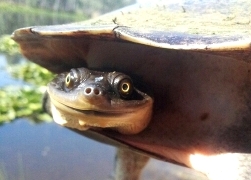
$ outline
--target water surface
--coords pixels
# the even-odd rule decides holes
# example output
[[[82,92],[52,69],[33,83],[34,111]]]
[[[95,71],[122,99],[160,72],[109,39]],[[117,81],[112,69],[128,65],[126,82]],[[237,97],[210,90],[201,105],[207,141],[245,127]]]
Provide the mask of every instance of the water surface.
[[[17,179],[34,180],[58,180],[103,179],[108,178],[113,168],[112,164],[114,156],[115,150],[114,148],[85,138],[67,129],[59,126],[53,123],[33,124],[28,123],[26,120],[18,120],[13,123],[4,125],[0,129],[0,171],[4,179],[8,179],[13,180]]]
[[[0,180],[84,180],[106,180],[111,179],[113,168],[113,164],[115,153],[115,148],[86,138],[68,129],[53,123],[33,124],[24,119],[20,119],[12,123],[0,127]],[[147,180],[206,180],[205,176],[193,170],[152,159],[151,159],[142,174],[142,179]]]

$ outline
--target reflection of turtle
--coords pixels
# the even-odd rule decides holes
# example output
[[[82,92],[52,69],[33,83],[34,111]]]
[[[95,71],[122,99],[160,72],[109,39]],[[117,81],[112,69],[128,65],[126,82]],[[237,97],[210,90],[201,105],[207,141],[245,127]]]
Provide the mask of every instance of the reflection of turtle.
[[[109,129],[99,129],[107,126],[91,125],[84,121],[79,123],[79,116],[98,115],[105,113],[107,109],[93,108],[98,101],[84,101],[90,109],[81,109],[81,101],[75,101],[80,93],[74,90],[81,88],[88,94],[94,94],[102,96],[103,89],[92,88],[86,91],[81,84],[85,82],[84,73],[89,70],[73,69],[69,75],[61,74],[51,84],[53,90],[56,86],[62,91],[52,94],[49,90],[58,118],[71,126],[79,129],[89,127],[88,131],[79,132],[87,136],[102,141],[127,147],[164,160],[196,169],[205,173],[212,179],[249,179],[250,169],[250,159],[248,154],[241,153],[251,153],[251,87],[250,83],[251,37],[251,21],[249,7],[251,7],[251,1],[215,1],[188,1],[181,4],[164,4],[152,7],[148,6],[132,7],[105,15],[97,19],[84,22],[65,25],[23,28],[14,32],[13,37],[20,45],[22,52],[27,58],[56,73],[68,71],[73,68],[86,67],[90,69],[101,71],[115,71],[122,72],[130,76],[136,88],[150,95],[154,100],[152,117],[147,127],[131,133],[127,128],[126,131],[115,128],[118,132]],[[121,97],[116,88],[113,93],[123,105],[130,105],[130,100],[134,102],[152,98],[137,90],[133,91],[142,95]],[[77,122],[74,114],[64,112],[57,105],[58,99],[62,99],[62,103],[78,113]],[[102,77],[108,77],[107,72],[97,78],[92,78],[92,85]],[[66,84],[71,84],[73,80],[74,84],[73,89],[62,88]],[[134,168],[130,169],[135,172],[126,173],[132,176],[137,173]],[[75,94],[75,98],[69,99],[66,95]],[[126,111],[117,114],[123,121],[123,115]],[[109,78],[101,83],[110,83]],[[228,159],[226,167],[224,158]],[[107,87],[113,87],[111,82]],[[107,127],[113,127],[112,123]],[[124,90],[128,88],[126,84]],[[203,161],[198,163],[198,159]],[[142,162],[147,160],[143,158]]]

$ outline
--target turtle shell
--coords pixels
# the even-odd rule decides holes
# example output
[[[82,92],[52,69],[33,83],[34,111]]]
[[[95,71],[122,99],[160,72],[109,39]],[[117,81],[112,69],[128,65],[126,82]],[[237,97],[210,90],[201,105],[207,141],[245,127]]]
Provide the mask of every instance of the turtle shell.
[[[177,3],[142,5],[134,5],[102,16],[95,19],[82,22],[62,25],[34,27],[29,27],[16,30],[11,37],[19,43],[23,54],[30,60],[33,61],[54,72],[61,72],[73,67],[88,66],[86,62],[89,48],[92,43],[98,41],[109,41],[123,43],[132,43],[159,48],[182,50],[197,51],[209,54],[213,54],[233,57],[237,59],[249,62],[251,59],[250,51],[251,35],[251,24],[249,7],[251,7],[251,2],[246,0],[240,1],[220,1],[216,3],[213,1],[182,1]]]
[[[131,76],[133,80],[139,79],[145,85],[141,86],[154,97],[153,117],[148,127],[139,134],[128,136],[104,130],[98,133],[132,147],[165,160],[191,167],[188,155],[199,152],[205,154],[215,154],[225,152],[236,152],[251,153],[251,147],[251,129],[251,106],[250,102],[251,96],[250,76],[251,69],[250,65],[251,57],[251,22],[250,10],[251,0],[220,1],[206,0],[200,1],[193,0],[166,4],[136,5],[84,22],[52,26],[30,27],[17,30],[13,33],[13,39],[19,43],[23,54],[30,60],[56,73],[63,72],[75,67],[86,67],[97,70],[113,70],[123,72]],[[79,132],[94,137],[95,131]]]

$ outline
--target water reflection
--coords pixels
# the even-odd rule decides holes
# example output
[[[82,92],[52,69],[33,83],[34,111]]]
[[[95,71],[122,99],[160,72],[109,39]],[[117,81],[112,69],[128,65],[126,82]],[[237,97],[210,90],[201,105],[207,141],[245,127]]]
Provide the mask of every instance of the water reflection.
[[[0,77],[5,77],[0,79],[0,88],[4,86],[11,85],[21,85],[23,82],[17,80],[13,78],[8,74],[10,73],[7,73],[6,69],[10,62],[8,61],[7,63],[7,55],[3,54],[0,53]]]
[[[46,123],[38,125],[29,124],[26,120],[18,120],[11,124],[7,124],[1,127],[0,132],[0,178],[7,179],[44,180],[48,179],[49,180],[65,180],[72,179],[70,180],[89,179],[106,179],[112,171],[113,167],[112,167],[115,149],[112,147],[98,143],[83,137],[65,128],[60,127],[53,123]]]

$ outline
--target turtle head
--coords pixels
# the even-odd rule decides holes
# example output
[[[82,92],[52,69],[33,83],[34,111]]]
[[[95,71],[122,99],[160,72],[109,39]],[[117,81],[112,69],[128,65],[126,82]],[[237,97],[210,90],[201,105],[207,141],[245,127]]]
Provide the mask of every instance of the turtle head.
[[[90,128],[112,128],[124,134],[134,134],[143,130],[148,124],[151,118],[153,101],[151,97],[135,88],[130,77],[120,72],[104,72],[92,71],[85,68],[78,68],[76,69],[72,69],[68,72],[59,74],[54,80],[48,84],[48,90],[47,90],[51,100],[51,108],[53,119],[58,123],[62,125],[83,130]]]

